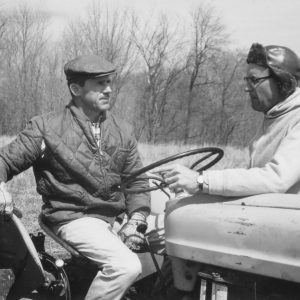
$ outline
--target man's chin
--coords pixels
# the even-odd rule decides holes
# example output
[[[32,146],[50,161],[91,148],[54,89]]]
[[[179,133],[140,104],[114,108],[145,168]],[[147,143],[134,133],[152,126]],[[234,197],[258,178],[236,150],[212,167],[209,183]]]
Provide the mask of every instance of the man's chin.
[[[104,112],[105,112],[109,110],[110,108],[110,106],[106,107],[108,108],[103,108],[99,111]]]
[[[259,102],[257,98],[253,97],[251,97],[250,100],[250,104],[253,110],[258,110],[259,108]]]
[[[251,103],[251,106],[254,111],[260,112],[264,112],[264,108],[259,105]]]
[[[110,103],[105,103],[107,104],[103,104],[99,105],[99,109],[101,112],[106,111],[110,109]]]

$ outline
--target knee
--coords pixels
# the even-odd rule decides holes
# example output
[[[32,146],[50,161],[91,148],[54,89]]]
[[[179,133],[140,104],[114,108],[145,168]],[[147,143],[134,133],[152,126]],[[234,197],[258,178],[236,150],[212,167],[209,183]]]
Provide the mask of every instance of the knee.
[[[132,256],[128,257],[128,259],[124,260],[120,268],[125,276],[134,280],[142,273],[142,266],[140,261],[137,255],[133,253],[132,252]]]

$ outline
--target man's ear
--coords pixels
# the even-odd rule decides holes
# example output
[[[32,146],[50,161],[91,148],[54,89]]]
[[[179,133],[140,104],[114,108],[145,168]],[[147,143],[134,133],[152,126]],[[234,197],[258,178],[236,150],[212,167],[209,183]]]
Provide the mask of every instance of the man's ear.
[[[78,84],[74,83],[71,83],[69,86],[71,93],[75,96],[80,96],[81,94],[81,88]]]

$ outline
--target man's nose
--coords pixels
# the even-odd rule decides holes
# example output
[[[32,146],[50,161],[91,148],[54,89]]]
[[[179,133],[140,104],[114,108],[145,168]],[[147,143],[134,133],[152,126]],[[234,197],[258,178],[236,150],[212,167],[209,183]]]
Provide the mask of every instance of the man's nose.
[[[244,89],[245,92],[249,93],[250,91],[250,89],[248,85],[246,85]]]
[[[103,92],[103,93],[108,94],[110,94],[112,91],[110,85],[107,85]]]

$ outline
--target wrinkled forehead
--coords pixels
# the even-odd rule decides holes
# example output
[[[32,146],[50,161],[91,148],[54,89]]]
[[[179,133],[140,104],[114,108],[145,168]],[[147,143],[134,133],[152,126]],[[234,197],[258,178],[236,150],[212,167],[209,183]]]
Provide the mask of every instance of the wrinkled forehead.
[[[270,75],[270,70],[266,67],[265,67],[251,63],[247,65],[247,75],[253,75],[257,77],[261,77]]]

